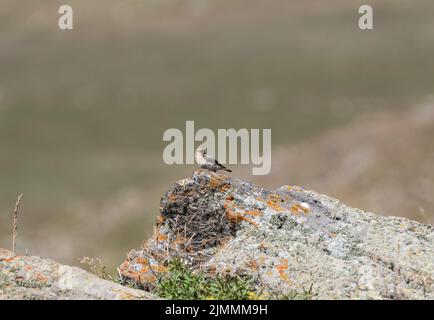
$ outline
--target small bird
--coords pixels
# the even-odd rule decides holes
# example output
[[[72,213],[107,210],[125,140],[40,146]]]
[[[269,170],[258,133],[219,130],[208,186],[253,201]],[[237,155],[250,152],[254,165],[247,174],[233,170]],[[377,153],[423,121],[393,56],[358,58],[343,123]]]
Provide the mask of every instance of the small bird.
[[[197,164],[202,168],[215,172],[219,170],[224,170],[229,172],[233,172],[230,170],[225,167],[221,164],[215,159],[210,157],[207,157],[207,153],[206,150],[202,149],[198,149],[195,154],[195,159]]]

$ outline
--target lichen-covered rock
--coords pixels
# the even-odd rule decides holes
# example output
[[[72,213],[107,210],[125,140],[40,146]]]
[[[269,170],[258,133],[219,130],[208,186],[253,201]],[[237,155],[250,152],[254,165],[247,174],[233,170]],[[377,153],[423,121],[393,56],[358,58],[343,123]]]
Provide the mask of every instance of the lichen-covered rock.
[[[34,256],[19,256],[7,250],[0,249],[0,300],[4,300],[8,299],[15,300],[27,299],[38,300],[50,300],[54,299],[58,300],[69,299],[77,300],[98,299],[119,299],[123,300],[136,299],[155,299],[155,297],[145,291],[133,289],[99,278],[97,276],[79,268],[59,264],[49,259],[44,259]]]
[[[346,206],[335,199],[296,187],[284,186],[272,192],[241,180],[199,169],[189,178],[178,182],[162,197],[160,212],[153,237],[139,250],[132,250],[121,267],[122,275],[136,281],[146,288],[153,286],[159,273],[165,273],[168,261],[179,256],[195,270],[210,274],[233,274],[250,277],[258,294],[264,297],[282,297],[309,292],[309,297],[316,299],[434,299],[434,228],[403,218],[379,216]]]

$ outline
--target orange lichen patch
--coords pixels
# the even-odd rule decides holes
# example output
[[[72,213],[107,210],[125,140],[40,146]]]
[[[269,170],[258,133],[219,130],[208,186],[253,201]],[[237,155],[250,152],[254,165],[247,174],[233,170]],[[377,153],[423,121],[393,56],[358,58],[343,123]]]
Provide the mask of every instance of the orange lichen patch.
[[[158,227],[154,227],[153,232],[153,238],[155,242],[162,242],[167,240],[168,238],[166,234],[162,233],[160,228],[157,226]]]
[[[157,264],[146,264],[145,266],[144,264],[140,270],[141,275],[142,274],[145,274],[150,272],[153,273],[162,273],[167,272],[168,268],[163,265]]]
[[[250,215],[255,216],[260,215],[260,212],[257,210],[243,211],[243,209],[231,202],[227,200],[226,200],[223,206],[226,210],[226,216],[228,220],[235,224],[244,221],[248,222],[253,225],[257,227],[257,223],[250,218],[245,216],[246,215]],[[243,212],[239,212],[233,209],[237,209]]]
[[[309,212],[310,210],[310,209],[303,206],[299,204],[293,204],[291,207],[291,213],[296,214],[305,214]]]
[[[288,269],[288,266],[286,265],[280,265],[276,266],[276,268],[281,276],[283,276],[284,272],[284,271]]]
[[[155,237],[155,242],[162,242],[167,240],[168,238],[166,234],[160,232],[160,230],[158,230],[157,233],[156,232],[154,239]]]
[[[228,184],[224,183],[221,187],[221,191],[224,192],[228,191],[230,188]]]
[[[277,202],[281,200],[280,196],[276,194],[270,194],[268,198],[269,198],[270,201]]]
[[[124,271],[123,272],[123,276],[127,277],[135,282],[140,283],[144,283],[140,280],[143,278],[143,275],[138,272]],[[150,281],[146,283],[151,283],[154,281]]]
[[[137,269],[133,266],[138,262],[139,258],[133,262],[125,261],[121,264],[120,268],[122,275],[137,282],[144,284],[148,283],[150,284],[155,283],[157,279],[154,271],[149,268],[149,264],[148,263],[139,270],[137,272]],[[143,263],[146,260],[142,260]]]
[[[168,239],[167,235],[160,233],[159,233],[156,239],[158,243],[159,242],[162,241],[166,241]]]
[[[138,274],[136,275],[136,279],[138,279],[138,282],[143,283],[153,283],[157,281],[157,277],[153,274],[152,273],[150,274]]]
[[[226,209],[226,215],[228,219],[229,220],[233,223],[238,223],[242,221],[246,221],[255,226],[257,226],[257,223],[251,219],[247,217],[245,217],[243,213],[238,213],[233,210],[229,208],[225,207]]]
[[[167,195],[169,196],[167,197],[170,202],[175,202],[177,200],[177,196],[174,194],[169,194],[171,195]]]
[[[228,195],[226,198],[226,200],[231,201],[235,200],[234,199],[233,195]]]
[[[225,179],[222,178],[217,176],[214,176],[210,179],[209,183],[210,187],[214,189],[223,188],[221,189],[226,190],[229,188],[225,180]]]
[[[147,265],[149,264],[149,260],[148,259],[139,257],[139,258],[136,259],[136,262],[143,265]]]
[[[217,179],[214,178],[210,180],[209,184],[211,188],[216,189],[220,187],[221,186],[221,182]]]
[[[262,213],[258,210],[249,210],[244,212],[246,213],[244,214],[256,216],[260,216]]]
[[[257,223],[251,219],[244,216],[243,215],[241,219],[257,227],[258,225],[258,223]]]
[[[270,201],[268,201],[266,202],[269,207],[276,211],[284,211],[284,208],[283,208],[275,203],[276,202]]]
[[[40,282],[46,282],[48,281],[47,277],[42,274],[38,273],[36,276],[36,280]]]
[[[11,262],[17,258],[19,257],[17,256],[12,257],[3,259],[3,261],[8,262],[8,263]]]
[[[236,212],[225,206],[226,210],[226,217],[233,223],[237,223],[241,222],[241,215],[237,214]]]
[[[336,237],[337,234],[333,232],[330,232],[330,236],[332,237]]]
[[[295,205],[295,204],[291,206],[291,210],[290,208],[292,214],[296,214],[297,215],[303,212],[300,208],[299,205]]]
[[[255,271],[257,271],[259,267],[258,262],[252,259],[247,262],[247,266],[251,269]]]
[[[282,202],[282,200],[280,196],[276,194],[272,194],[268,196],[268,200],[266,202],[267,205],[271,208],[276,211],[284,211],[285,209],[281,207],[278,203]]]
[[[285,271],[288,269],[288,260],[286,259],[282,259],[280,260],[284,263],[276,266],[277,272],[278,270],[279,276],[280,278],[285,281],[289,281],[288,276]]]
[[[163,224],[165,220],[165,217],[163,215],[159,214],[157,217],[156,222],[157,226],[159,226]]]
[[[151,267],[154,272],[158,272],[162,273],[167,272],[168,268],[162,265],[151,265]]]

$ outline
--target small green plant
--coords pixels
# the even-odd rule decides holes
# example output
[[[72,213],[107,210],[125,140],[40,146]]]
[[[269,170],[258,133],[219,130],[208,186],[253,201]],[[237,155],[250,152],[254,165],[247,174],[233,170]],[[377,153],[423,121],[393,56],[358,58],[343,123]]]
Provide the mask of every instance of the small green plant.
[[[28,279],[30,280],[17,280],[16,283],[19,286],[27,288],[43,288],[45,285],[42,283],[38,281],[33,279]]]
[[[313,291],[313,282],[308,290],[304,289],[303,290],[302,292],[292,291],[289,292],[285,294],[276,296],[276,300],[310,300],[312,299],[314,295],[312,291]]]
[[[157,294],[162,297],[170,299],[201,299],[201,293],[206,290],[206,281],[204,276],[200,274],[193,274],[181,260],[177,259],[170,262],[168,274],[159,279],[157,290]]]
[[[3,273],[0,273],[0,289],[3,289],[8,286],[12,284],[12,282],[8,279],[10,278],[6,277]]]
[[[5,275],[1,273],[0,274],[0,289],[3,289],[9,286],[17,285],[22,287],[29,288],[42,288],[47,285],[34,279],[26,279],[28,280],[22,279],[12,280]]]
[[[176,259],[170,262],[168,272],[160,278],[156,289],[156,293],[163,298],[172,299],[184,299],[188,300],[195,299],[232,299],[239,300],[248,299],[251,292],[251,282],[247,279],[239,277],[226,277],[222,276],[210,277],[203,274],[193,273],[180,259]]]
[[[228,277],[218,276],[211,281],[209,289],[212,297],[217,299],[230,300],[241,300],[250,299],[251,294],[252,292],[251,288],[251,284],[249,280],[238,277]]]

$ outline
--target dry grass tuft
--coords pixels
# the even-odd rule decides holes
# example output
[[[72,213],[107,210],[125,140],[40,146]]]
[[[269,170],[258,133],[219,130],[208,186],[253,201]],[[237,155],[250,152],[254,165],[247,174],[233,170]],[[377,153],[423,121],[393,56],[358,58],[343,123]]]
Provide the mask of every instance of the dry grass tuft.
[[[23,194],[20,194],[18,197],[17,202],[16,202],[13,214],[13,222],[12,241],[12,250],[15,254],[16,245],[16,241],[18,233],[18,212],[20,203],[23,196]]]

